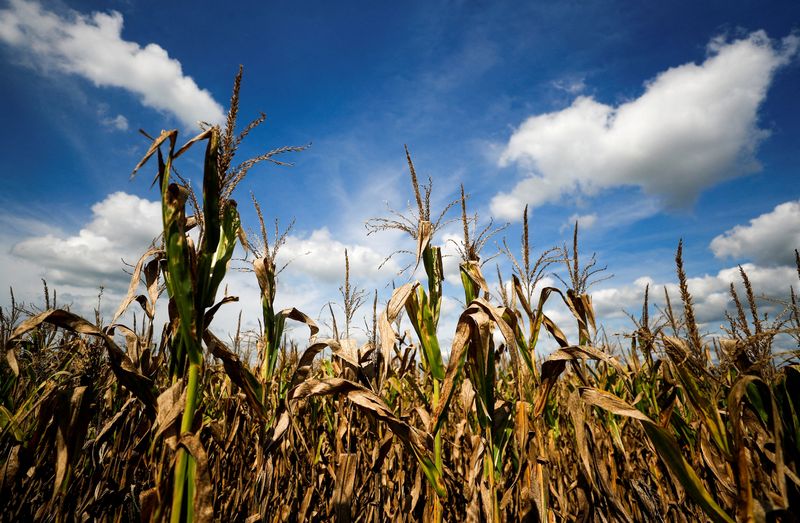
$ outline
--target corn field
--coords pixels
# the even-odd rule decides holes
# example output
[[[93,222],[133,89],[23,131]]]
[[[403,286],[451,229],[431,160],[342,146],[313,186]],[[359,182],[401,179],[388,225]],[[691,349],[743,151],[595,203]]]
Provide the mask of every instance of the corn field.
[[[129,291],[110,322],[84,318],[60,307],[46,285],[41,308],[14,303],[0,311],[0,337],[5,354],[0,371],[0,514],[2,521],[543,521],[592,521],[795,521],[800,505],[800,312],[791,281],[781,314],[771,318],[760,311],[745,270],[740,271],[745,295],[732,286],[729,324],[720,338],[700,333],[678,244],[676,264],[680,296],[666,296],[666,308],[650,307],[648,292],[621,345],[599,334],[589,287],[603,275],[594,259],[579,256],[577,225],[572,245],[533,253],[526,209],[520,249],[500,248],[511,268],[509,275],[497,270],[498,289],[491,290],[483,273],[482,248],[501,230],[477,227],[477,217],[468,213],[466,192],[442,210],[431,210],[431,186],[419,182],[410,152],[406,152],[415,209],[368,222],[369,232],[405,231],[417,279],[404,280],[385,304],[350,283],[349,264],[341,295],[346,322],[327,335],[304,311],[274,307],[279,282],[276,256],[286,236],[277,230],[270,238],[257,200],[258,234],[245,234],[232,193],[254,164],[280,160],[303,147],[284,147],[236,164],[236,148],[264,116],[237,130],[240,71],[225,126],[210,126],[180,147],[176,130],[157,135],[136,170],[153,172],[162,207],[163,234],[133,267]],[[237,246],[252,255],[251,271],[261,290],[260,331],[253,347],[237,332],[228,343],[215,329],[214,314],[236,298],[220,289]],[[439,328],[443,296],[442,246],[436,238],[450,211],[459,212],[464,232],[459,247],[464,306],[453,333]],[[186,150],[206,145],[201,195],[173,168]],[[350,323],[358,309],[373,307],[366,343],[350,337]],[[575,325],[558,325],[544,312],[547,303],[564,303]],[[539,285],[554,263],[567,272],[560,288]],[[307,343],[286,341],[287,323],[308,330]],[[157,305],[167,307],[164,329],[155,321]],[[789,340],[793,350],[780,352],[773,347],[775,339]],[[138,322],[126,326],[117,320],[136,309]],[[542,340],[556,340],[557,350],[542,353]]]

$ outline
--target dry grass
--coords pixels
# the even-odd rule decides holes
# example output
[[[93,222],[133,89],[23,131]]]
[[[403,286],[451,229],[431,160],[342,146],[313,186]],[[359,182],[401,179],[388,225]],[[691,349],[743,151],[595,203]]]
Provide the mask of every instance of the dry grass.
[[[235,150],[262,117],[235,133],[241,72],[237,76],[226,129],[210,127],[186,145],[207,141],[203,198],[197,198],[185,182],[173,183],[176,131],[160,135],[148,155],[158,157],[157,174],[164,210],[162,243],[145,253],[132,272],[131,291],[109,325],[88,321],[60,308],[47,286],[42,311],[14,301],[0,312],[0,337],[6,361],[0,368],[0,515],[3,521],[143,520],[220,521],[794,521],[800,507],[800,352],[775,354],[772,340],[781,333],[800,339],[800,311],[789,281],[783,314],[771,319],[758,310],[758,299],[743,269],[746,304],[731,286],[734,305],[725,339],[704,338],[697,326],[679,244],[676,259],[681,308],[651,313],[646,290],[641,317],[633,319],[627,347],[612,346],[599,338],[589,288],[601,272],[593,256],[581,265],[576,226],[572,248],[545,249],[533,262],[526,208],[520,260],[504,242],[513,272],[504,279],[498,266],[499,303],[493,303],[481,269],[480,250],[497,230],[468,214],[463,187],[460,200],[463,231],[461,274],[466,302],[446,362],[438,342],[443,273],[435,236],[453,202],[431,222],[430,184],[421,188],[407,151],[416,210],[371,222],[372,232],[398,228],[410,234],[427,278],[398,287],[384,308],[373,297],[373,319],[362,347],[351,338],[352,320],[369,296],[352,282],[347,254],[342,292],[346,320],[343,333],[324,340],[312,319],[296,309],[274,310],[278,272],[274,256],[286,237],[277,227],[270,243],[258,203],[260,238],[247,244],[254,255],[253,270],[262,291],[262,320],[253,367],[239,332],[229,346],[212,333],[213,315],[232,298],[216,296],[236,242],[245,239],[231,194],[253,164],[299,148],[280,148],[234,166]],[[572,314],[579,337],[572,341],[542,310],[547,299],[561,300]],[[282,334],[287,320],[305,323],[311,333],[307,346],[287,345]],[[537,288],[550,265],[561,261],[568,269],[562,288]],[[155,302],[163,291],[170,297],[169,325],[154,333]],[[138,327],[114,323],[134,301],[145,311]],[[536,357],[542,327],[560,344],[544,361]],[[203,232],[196,246],[185,233],[195,225]],[[415,335],[400,328],[403,311]]]

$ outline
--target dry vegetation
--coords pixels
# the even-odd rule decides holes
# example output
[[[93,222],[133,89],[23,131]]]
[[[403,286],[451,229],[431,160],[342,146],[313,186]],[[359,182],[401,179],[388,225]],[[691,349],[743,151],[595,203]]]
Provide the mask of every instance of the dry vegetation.
[[[477,217],[468,215],[463,187],[460,202],[464,238],[459,247],[465,303],[455,333],[439,333],[443,278],[441,249],[434,236],[445,215],[431,212],[430,185],[420,188],[410,154],[408,160],[417,209],[370,222],[371,230],[401,229],[411,236],[414,261],[424,278],[397,287],[385,307],[346,280],[341,289],[346,321],[324,339],[314,321],[297,309],[276,310],[276,254],[286,237],[276,228],[271,242],[259,207],[260,239],[244,236],[232,192],[252,165],[301,148],[280,148],[236,166],[235,149],[263,116],[235,134],[240,74],[225,129],[212,126],[177,150],[175,130],[158,135],[139,167],[155,163],[163,208],[163,235],[134,267],[129,294],[109,323],[87,320],[59,307],[46,287],[44,309],[38,310],[16,303],[0,311],[0,336],[6,360],[0,367],[0,516],[5,521],[49,520],[294,521],[792,521],[800,506],[800,352],[775,354],[772,341],[780,334],[799,342],[800,311],[788,281],[785,311],[771,320],[758,310],[753,288],[742,270],[745,297],[730,289],[735,305],[724,340],[701,335],[695,319],[679,246],[676,259],[681,292],[665,310],[651,315],[647,295],[623,347],[598,337],[589,288],[600,274],[593,258],[584,264],[578,255],[577,229],[573,245],[532,254],[526,212],[520,253],[503,245],[514,272],[491,294],[482,273],[481,249],[498,230],[477,228]],[[227,344],[212,332],[217,309],[236,298],[218,295],[237,241],[253,255],[252,269],[262,291],[261,330],[252,364],[239,332]],[[203,194],[199,199],[171,165],[188,147],[206,142]],[[562,301],[575,318],[577,339],[570,339],[542,310],[547,300]],[[355,311],[366,303],[374,312],[366,345],[349,338]],[[305,323],[311,335],[305,347],[284,342],[286,321]],[[553,263],[567,268],[562,289],[536,287]],[[169,297],[169,323],[154,332],[155,304],[163,292]],[[536,356],[537,342],[550,335],[561,347],[542,360]],[[116,323],[129,307],[140,309],[138,326]],[[454,340],[445,359],[439,336]]]

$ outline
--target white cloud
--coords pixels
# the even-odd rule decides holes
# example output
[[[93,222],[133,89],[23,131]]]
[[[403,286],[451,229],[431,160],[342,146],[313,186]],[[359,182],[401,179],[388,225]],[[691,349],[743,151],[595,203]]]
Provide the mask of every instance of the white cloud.
[[[185,127],[194,128],[199,120],[217,123],[224,121],[223,110],[207,90],[199,88],[192,78],[184,74],[180,61],[170,57],[165,49],[153,42],[141,48],[140,44],[122,39],[123,16],[114,10],[108,13],[97,12],[87,15],[74,12],[64,17],[44,8],[37,2],[25,0],[11,0],[9,9],[0,10],[0,41],[16,49],[31,62],[43,68],[81,76],[101,87],[116,87],[125,89],[135,94],[145,106],[174,115]]]
[[[594,307],[599,320],[606,325],[618,324],[625,330],[631,327],[626,312],[638,317],[642,306],[645,288],[649,283],[650,289],[651,316],[655,316],[655,306],[665,307],[664,286],[669,293],[673,308],[680,312],[680,292],[676,282],[656,282],[650,277],[641,277],[631,284],[595,290],[592,294]],[[688,278],[687,283],[693,299],[695,314],[703,329],[715,333],[721,325],[726,324],[724,314],[726,310],[732,310],[733,304],[730,294],[730,283],[734,284],[741,300],[746,300],[738,267],[732,267],[721,270],[715,274]],[[789,286],[796,281],[796,269],[789,267],[764,267],[748,263],[742,266],[751,282],[757,297],[764,296],[780,300],[788,298]],[[773,301],[757,299],[762,312],[769,311],[773,314],[780,312],[780,306]]]
[[[122,258],[129,263],[135,263],[161,229],[161,205],[123,192],[116,192],[92,206],[92,220],[75,235],[67,235],[54,231],[26,238],[15,244],[9,253],[16,259],[39,268],[40,274],[52,284],[95,289],[101,285],[112,290],[125,290],[130,277],[123,272]]]
[[[613,107],[588,96],[578,96],[567,109],[530,117],[514,132],[500,157],[500,166],[516,164],[528,173],[510,192],[497,193],[491,203],[493,215],[506,219],[518,219],[526,203],[534,206],[557,201],[565,195],[594,195],[604,189],[622,186],[637,186],[649,195],[657,196],[670,207],[690,204],[700,191],[724,179],[751,173],[759,168],[754,156],[758,144],[768,133],[757,126],[757,114],[775,72],[796,54],[800,40],[795,34],[778,43],[771,41],[762,30],[731,43],[717,37],[708,47],[708,56],[702,64],[689,63],[666,70],[645,84],[645,91],[640,97]]]
[[[102,124],[108,127],[121,131],[127,131],[129,127],[129,123],[127,119],[124,115],[119,114],[115,117],[111,118],[103,118],[101,121]]]
[[[569,79],[562,79],[554,81],[550,84],[555,88],[570,94],[575,95],[581,92],[583,92],[586,88],[585,78],[573,78]]]
[[[592,228],[596,224],[598,217],[596,213],[593,213],[582,215],[575,213],[570,216],[560,228],[559,231],[563,233],[566,230],[571,230],[577,221],[580,230],[585,231]]]
[[[123,192],[115,192],[93,206],[91,218],[77,233],[65,233],[43,219],[25,219],[13,214],[0,214],[0,245],[8,247],[0,251],[0,288],[14,287],[18,300],[40,303],[41,278],[46,279],[51,289],[57,289],[61,304],[71,304],[75,312],[91,318],[99,287],[104,286],[103,312],[108,317],[123,298],[130,280],[122,262],[135,263],[161,231],[161,211],[159,202],[146,200]],[[355,242],[344,243],[335,239],[327,227],[305,235],[290,235],[279,254],[279,265],[291,260],[291,264],[279,277],[276,304],[278,308],[297,307],[313,317],[323,314],[323,321],[328,321],[328,309],[323,306],[329,301],[340,302],[339,287],[344,279],[344,249],[348,250],[351,268],[351,283],[367,291],[369,301],[359,313],[356,327],[361,328],[364,317],[371,315],[371,291],[377,287],[382,297],[390,292],[384,285],[396,276],[399,267],[393,260],[378,270],[385,256],[372,248]],[[235,331],[239,311],[243,311],[243,329],[255,329],[260,313],[260,291],[254,274],[230,269],[220,291],[220,297],[225,293],[240,297],[240,303],[225,305],[215,319],[215,331],[224,336]],[[291,335],[302,342],[308,334],[301,328]],[[242,259],[245,253],[239,249],[233,258]],[[7,303],[6,297],[0,298],[0,303]]]
[[[783,203],[777,206],[771,211],[750,220],[748,225],[738,225],[713,239],[710,247],[716,257],[720,258],[729,257],[750,259],[761,264],[774,265],[790,265],[794,263],[794,249],[800,249],[800,200]]]
[[[344,281],[345,267],[344,252],[347,248],[353,281],[359,280],[362,284],[379,279],[381,275],[393,275],[399,270],[398,265],[391,259],[379,272],[378,268],[386,257],[368,246],[353,243],[346,244],[334,239],[330,231],[324,227],[314,231],[306,238],[293,235],[288,237],[286,243],[280,250],[278,256],[278,266],[290,261],[286,273],[307,275],[317,280],[328,283],[338,283]]]

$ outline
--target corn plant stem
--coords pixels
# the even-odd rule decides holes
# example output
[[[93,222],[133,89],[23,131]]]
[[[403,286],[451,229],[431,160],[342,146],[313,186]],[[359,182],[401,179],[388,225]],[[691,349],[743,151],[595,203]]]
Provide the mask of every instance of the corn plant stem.
[[[489,488],[491,499],[491,509],[492,511],[491,518],[492,523],[500,521],[499,510],[497,499],[494,454],[494,445],[491,424],[485,428],[484,440],[488,450],[488,453],[484,455],[484,473],[489,483]]]
[[[195,466],[194,461],[184,448],[179,448],[177,452],[173,492],[171,523],[178,523],[182,521],[191,521],[191,501],[194,491],[194,472]],[[181,424],[181,434],[191,431],[197,404],[200,364],[192,361],[189,366],[186,403]],[[187,499],[187,519],[182,518],[183,512],[182,507],[184,500],[184,494],[188,494]]]
[[[434,462],[440,476],[443,476],[442,443],[441,428],[434,433]],[[436,494],[434,502],[434,515],[433,520],[437,523],[443,522],[443,508],[438,494]],[[438,407],[440,399],[440,381],[433,377],[433,394],[432,403],[434,410]]]

